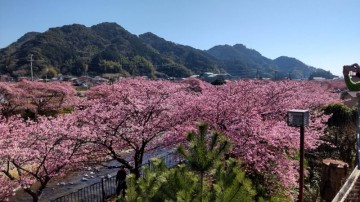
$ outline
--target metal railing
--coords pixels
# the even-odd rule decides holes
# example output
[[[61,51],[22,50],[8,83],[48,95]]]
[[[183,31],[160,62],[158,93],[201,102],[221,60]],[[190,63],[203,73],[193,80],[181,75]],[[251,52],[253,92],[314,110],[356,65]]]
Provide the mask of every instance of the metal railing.
[[[342,202],[346,200],[346,198],[351,191],[360,175],[360,170],[359,172],[358,166],[356,166],[341,188],[338,192],[337,194],[332,201],[333,202]]]
[[[115,182],[115,176],[112,177],[107,179],[108,178],[101,178],[101,181],[78,190],[67,195],[62,196],[53,200],[50,201],[55,202],[101,202],[113,195],[115,194],[116,185]]]
[[[116,175],[114,176],[101,178],[101,181],[77,190],[69,194],[67,194],[49,201],[52,202],[102,202],[116,194]],[[157,157],[163,160],[168,168],[174,167],[181,162],[181,158],[174,150],[166,155]],[[146,165],[150,165],[150,160],[149,162],[142,165],[142,166]],[[143,173],[140,174],[143,175]]]

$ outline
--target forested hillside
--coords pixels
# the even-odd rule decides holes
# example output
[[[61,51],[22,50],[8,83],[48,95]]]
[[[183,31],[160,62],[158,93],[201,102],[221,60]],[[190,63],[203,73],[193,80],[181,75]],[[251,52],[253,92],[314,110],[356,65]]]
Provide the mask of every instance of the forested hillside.
[[[103,23],[90,27],[76,24],[63,26],[58,28],[51,28],[47,31],[43,33],[29,33],[25,35],[16,42],[5,48],[0,50],[0,70],[1,74],[9,74],[13,76],[25,76],[29,75],[30,56],[32,53],[34,60],[33,64],[36,77],[43,77],[47,70],[49,75],[54,75],[59,73],[79,76],[87,74],[90,75],[97,75],[105,73],[117,73],[123,76],[136,75],[145,75],[151,77],[187,77],[194,73],[199,73],[206,71],[219,72],[219,68],[215,63],[211,63],[207,61],[201,61],[203,58],[191,60],[191,57],[201,51],[187,47],[184,49],[191,49],[192,53],[182,56],[186,58],[166,56],[145,43],[138,37],[130,33],[120,26],[114,23]]]
[[[201,74],[205,72],[222,73],[229,73],[235,78],[273,78],[278,79],[288,77],[306,79],[312,76],[319,76],[324,75],[328,78],[333,78],[332,73],[311,67],[293,58],[282,57],[272,60],[263,56],[258,52],[239,44],[233,46],[225,45],[216,46],[206,51],[168,41],[149,32],[138,36],[132,34],[116,23],[109,23],[105,22],[89,27],[79,24],[67,25],[50,29],[44,33],[29,32],[6,48],[0,49],[0,74],[7,74],[14,77],[30,76],[30,60],[32,54],[34,76],[38,78],[50,77],[59,74],[80,76],[85,75],[95,76],[105,74],[114,74],[118,76],[147,76],[151,78],[164,78],[173,77],[180,78],[187,77],[193,74]]]

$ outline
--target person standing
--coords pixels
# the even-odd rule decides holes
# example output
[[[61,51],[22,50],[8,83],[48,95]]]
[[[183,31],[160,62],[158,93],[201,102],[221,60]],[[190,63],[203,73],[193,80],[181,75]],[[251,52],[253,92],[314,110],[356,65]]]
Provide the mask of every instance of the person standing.
[[[125,197],[125,192],[127,188],[126,180],[126,176],[127,174],[125,170],[125,166],[121,166],[117,173],[116,178],[116,186],[117,184],[116,192],[117,196],[119,196],[122,190],[122,195],[124,199]]]

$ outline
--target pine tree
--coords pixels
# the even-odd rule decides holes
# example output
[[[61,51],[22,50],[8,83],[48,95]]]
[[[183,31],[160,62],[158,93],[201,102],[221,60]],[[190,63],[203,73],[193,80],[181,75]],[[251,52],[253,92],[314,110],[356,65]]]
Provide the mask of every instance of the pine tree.
[[[168,169],[163,161],[159,159],[151,159],[151,166],[146,166],[144,169],[144,176],[136,181],[135,177],[133,174],[129,176],[129,187],[127,191],[127,201],[130,202],[148,202],[152,201],[156,202],[161,201],[198,201],[198,198],[200,190],[198,186],[198,179],[197,175],[192,172],[190,172],[184,164],[180,164],[172,169]]]
[[[210,199],[210,201],[218,202],[227,201],[240,201],[244,202],[249,201],[254,201],[254,197],[256,194],[256,192],[252,185],[251,179],[246,178],[244,170],[242,171],[237,161],[233,159],[226,160],[225,166],[223,163],[219,163],[215,171],[214,178],[215,182],[212,187]]]
[[[189,132],[186,134],[188,143],[188,150],[186,150],[184,145],[180,145],[178,149],[179,153],[185,158],[185,162],[191,170],[195,171],[200,173],[200,186],[201,190],[200,195],[200,202],[203,198],[204,180],[204,174],[212,168],[214,167],[215,163],[223,157],[225,153],[229,152],[230,146],[230,142],[223,136],[217,132],[212,132],[211,137],[207,137],[208,133],[208,123],[197,123],[198,131],[198,135],[194,132]]]
[[[234,159],[225,160],[222,158],[229,150],[230,142],[217,132],[213,132],[209,136],[207,131],[208,125],[205,123],[197,123],[199,133],[191,132],[187,133],[188,144],[179,146],[178,151],[185,157],[184,164],[180,164],[173,168],[168,169],[163,161],[159,159],[152,159],[150,164],[144,168],[144,176],[136,181],[135,175],[130,175],[126,201],[131,202],[141,202],[176,201],[196,202],[200,201],[219,202],[255,201],[257,199],[260,201],[288,201],[286,197],[275,197],[263,199],[262,196],[258,196],[251,180],[247,178],[238,161]]]

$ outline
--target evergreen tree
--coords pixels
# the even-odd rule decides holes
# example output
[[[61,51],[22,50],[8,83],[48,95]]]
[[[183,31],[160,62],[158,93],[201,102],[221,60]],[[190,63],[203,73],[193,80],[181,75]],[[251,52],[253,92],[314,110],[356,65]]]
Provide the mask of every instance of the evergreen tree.
[[[184,145],[180,145],[178,149],[179,152],[185,159],[186,164],[188,165],[190,169],[199,173],[200,173],[200,181],[201,195],[201,199],[203,198],[204,176],[205,172],[209,171],[215,164],[219,160],[229,151],[230,146],[230,142],[223,137],[220,133],[216,132],[212,132],[212,136],[208,138],[208,123],[198,123],[197,126],[199,131],[197,135],[195,132],[188,132],[187,135],[188,146],[188,150],[185,149]]]
[[[129,187],[127,191],[127,202],[135,202],[139,201],[144,202],[148,202],[155,201],[153,202],[164,201],[198,201],[199,192],[200,192],[198,185],[198,177],[192,172],[190,172],[184,164],[180,164],[173,169],[168,169],[163,161],[159,159],[151,159],[151,166],[146,166],[144,169],[144,176],[136,181],[135,177],[132,173],[129,177]]]
[[[188,144],[179,146],[178,150],[184,157],[184,164],[180,164],[173,168],[168,169],[163,161],[159,159],[152,159],[148,166],[144,167],[144,175],[136,181],[136,177],[132,174],[128,177],[130,183],[127,192],[126,202],[144,202],[177,201],[196,202],[201,201],[218,202],[257,201],[288,201],[287,197],[275,197],[263,199],[262,196],[258,196],[254,187],[250,179],[246,177],[246,173],[242,169],[237,160],[230,158],[228,161],[223,159],[224,154],[229,151],[230,142],[217,132],[212,132],[211,136],[207,133],[208,125],[205,123],[197,123],[198,133],[192,132],[187,133]]]
[[[237,161],[233,159],[230,159],[226,161],[225,165],[222,163],[218,165],[215,171],[214,178],[215,182],[212,187],[210,201],[218,202],[227,201],[240,201],[244,202],[248,201],[252,201],[257,192],[253,188],[252,183],[250,179],[246,178],[244,170],[242,171]]]
[[[319,149],[323,149],[323,151],[327,151],[329,157],[340,159],[348,163],[352,168],[356,164],[354,161],[356,154],[356,144],[357,114],[357,110],[355,107],[351,108],[341,103],[335,103],[325,106],[323,109],[325,114],[332,115],[328,121],[327,135],[325,135],[322,139],[329,144],[323,144]]]

